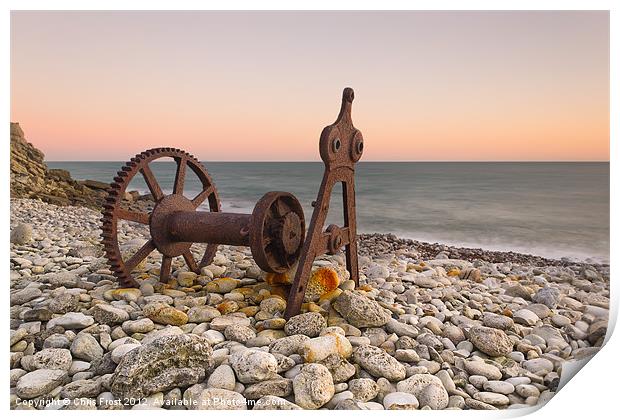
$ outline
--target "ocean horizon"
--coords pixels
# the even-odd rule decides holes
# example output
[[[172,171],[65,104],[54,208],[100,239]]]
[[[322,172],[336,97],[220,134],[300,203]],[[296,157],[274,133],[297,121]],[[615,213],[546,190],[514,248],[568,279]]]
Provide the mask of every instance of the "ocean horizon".
[[[470,162],[442,161],[422,161],[374,162],[364,161],[357,164],[356,179],[358,233],[392,233],[400,237],[457,246],[524,253],[553,258],[565,257],[573,260],[609,263],[609,162],[483,161]],[[223,211],[250,213],[257,200],[267,191],[289,191],[301,201],[308,224],[312,213],[311,201],[316,199],[324,167],[322,162],[214,162],[202,161],[217,187]],[[90,179],[109,183],[125,162],[99,161],[48,161],[49,168],[67,169],[75,180]],[[156,161],[151,166],[164,191],[171,192],[175,166],[174,162]],[[328,221],[335,224],[342,221],[341,191],[338,185],[333,194]],[[188,196],[196,195],[200,185],[197,178],[189,176],[184,190]],[[148,191],[142,179],[138,178],[131,183],[128,190]]]

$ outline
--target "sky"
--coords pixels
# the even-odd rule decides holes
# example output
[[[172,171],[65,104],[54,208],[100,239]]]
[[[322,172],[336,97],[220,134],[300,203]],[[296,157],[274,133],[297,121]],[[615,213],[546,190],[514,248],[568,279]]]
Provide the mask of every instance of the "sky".
[[[19,122],[28,140],[45,153],[47,160],[94,160],[123,161],[148,148],[162,146],[182,148],[204,161],[319,161],[318,140],[322,128],[336,120],[343,87],[354,87],[353,122],[365,137],[364,161],[548,161],[609,160],[609,15],[607,11],[457,12],[409,11],[333,12],[104,11],[12,11],[11,16],[11,122]]]

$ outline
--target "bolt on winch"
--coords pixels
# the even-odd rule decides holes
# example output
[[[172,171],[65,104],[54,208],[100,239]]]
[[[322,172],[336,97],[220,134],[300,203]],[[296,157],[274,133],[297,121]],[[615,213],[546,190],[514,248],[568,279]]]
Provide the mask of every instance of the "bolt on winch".
[[[217,190],[205,167],[193,156],[179,149],[163,147],[148,150],[137,155],[124,165],[111,183],[102,213],[102,235],[105,252],[113,272],[123,286],[135,287],[140,285],[131,273],[156,249],[161,255],[160,282],[167,283],[171,273],[173,258],[182,256],[191,271],[199,273],[201,268],[211,263],[220,244],[249,247],[256,263],[262,270],[272,273],[286,273],[298,264],[289,293],[285,318],[289,318],[299,312],[314,259],[323,254],[335,254],[344,247],[347,269],[357,286],[359,279],[356,233],[355,192],[354,178],[355,164],[362,156],[364,144],[361,132],[354,127],[351,118],[351,108],[354,95],[352,88],[346,88],[343,93],[340,112],[335,123],[324,128],[319,141],[320,155],[326,167],[316,200],[312,204],[314,209],[307,234],[302,206],[293,194],[279,191],[267,192],[256,204],[251,214],[223,213]],[[121,253],[117,231],[119,219],[148,225],[150,237],[133,255],[125,259]],[[143,177],[155,204],[150,212],[125,208],[123,200],[127,188],[136,175]],[[165,195],[150,166],[154,161],[171,157],[177,163],[172,192]],[[344,226],[330,225],[324,229],[333,187],[339,182],[343,185]],[[183,195],[187,170],[198,176],[202,190],[191,199]],[[193,243],[206,244],[206,249],[198,262],[190,249]],[[208,210],[199,210],[204,203]]]

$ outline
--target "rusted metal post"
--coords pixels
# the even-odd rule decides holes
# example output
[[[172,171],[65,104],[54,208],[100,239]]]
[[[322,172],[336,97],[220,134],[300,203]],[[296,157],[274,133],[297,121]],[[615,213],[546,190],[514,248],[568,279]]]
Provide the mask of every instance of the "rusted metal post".
[[[299,313],[303,301],[313,262],[317,256],[327,253],[335,255],[344,245],[345,249],[346,265],[352,279],[358,286],[359,280],[358,260],[356,232],[355,189],[354,179],[355,163],[362,157],[364,145],[362,133],[353,126],[351,110],[354,93],[352,88],[344,88],[340,112],[335,123],[323,129],[319,142],[320,154],[325,166],[323,178],[314,207],[313,213],[299,263],[289,295],[285,316],[286,320]],[[342,183],[344,214],[344,226],[330,225],[324,232],[323,229],[329,209],[330,199],[333,187],[338,182]]]

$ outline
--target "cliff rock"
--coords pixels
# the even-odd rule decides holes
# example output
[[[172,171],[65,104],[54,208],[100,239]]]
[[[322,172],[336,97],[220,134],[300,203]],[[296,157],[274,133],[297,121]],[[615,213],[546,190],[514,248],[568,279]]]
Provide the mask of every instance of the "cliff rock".
[[[105,190],[92,188],[77,182],[73,179],[68,171],[60,169],[49,169],[44,162],[44,154],[25,139],[24,133],[19,124],[11,122],[10,127],[10,142],[11,146],[10,175],[11,198],[23,198],[38,199],[55,205],[75,205],[91,207],[99,207],[102,203],[105,196]]]

